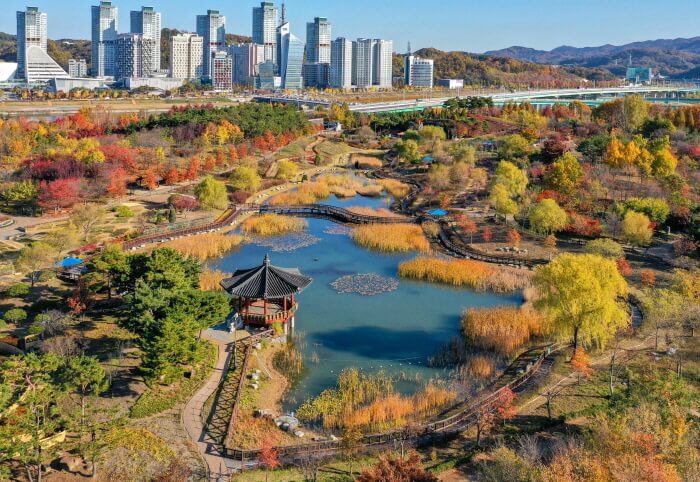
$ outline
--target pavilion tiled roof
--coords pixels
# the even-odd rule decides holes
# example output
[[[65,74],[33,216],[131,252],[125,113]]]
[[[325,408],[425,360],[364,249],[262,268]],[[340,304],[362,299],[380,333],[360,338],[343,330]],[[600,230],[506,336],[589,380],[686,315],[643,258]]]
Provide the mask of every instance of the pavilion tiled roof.
[[[231,295],[252,299],[280,299],[298,293],[311,284],[312,279],[303,275],[297,268],[283,268],[272,266],[266,254],[263,264],[256,268],[237,270],[231,278],[225,279],[219,284]]]

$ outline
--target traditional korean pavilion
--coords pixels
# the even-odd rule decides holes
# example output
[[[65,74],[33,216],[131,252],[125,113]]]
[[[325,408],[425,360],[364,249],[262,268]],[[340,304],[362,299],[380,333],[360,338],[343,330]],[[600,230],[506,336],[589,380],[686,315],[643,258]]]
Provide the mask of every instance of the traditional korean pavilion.
[[[246,325],[267,327],[276,322],[284,323],[286,330],[288,322],[294,328],[294,317],[298,306],[294,296],[311,284],[312,279],[303,275],[297,268],[282,268],[271,265],[267,254],[261,266],[249,269],[237,270],[232,277],[222,281],[221,285],[235,300],[238,314]]]

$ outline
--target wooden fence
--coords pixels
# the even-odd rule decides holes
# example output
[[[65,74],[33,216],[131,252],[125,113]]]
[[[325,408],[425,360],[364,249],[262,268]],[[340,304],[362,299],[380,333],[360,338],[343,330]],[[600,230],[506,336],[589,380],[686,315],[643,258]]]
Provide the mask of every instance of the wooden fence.
[[[529,381],[536,374],[543,363],[548,357],[564,348],[567,344],[551,344],[525,353],[518,358],[514,364],[520,359],[537,350],[541,350],[539,356],[511,381],[497,388],[488,390],[474,401],[457,407],[457,412],[439,420],[427,423],[417,428],[397,430],[378,434],[365,435],[362,439],[360,445],[368,448],[403,441],[415,441],[438,435],[444,435],[459,432],[477,423],[480,414],[489,413],[497,409],[503,393],[508,389],[515,391]],[[290,446],[281,446],[276,448],[280,458],[287,460],[320,453],[329,454],[342,450],[342,440],[327,440]],[[247,450],[226,447],[223,452],[226,457],[239,461],[244,465],[254,466],[260,455],[260,450]]]

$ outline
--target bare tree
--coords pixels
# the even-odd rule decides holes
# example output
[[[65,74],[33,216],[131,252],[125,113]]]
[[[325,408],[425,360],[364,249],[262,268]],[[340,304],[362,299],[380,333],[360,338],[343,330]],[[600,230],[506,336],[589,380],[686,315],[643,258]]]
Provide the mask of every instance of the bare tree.
[[[323,459],[321,455],[311,452],[307,452],[300,455],[296,462],[296,464],[303,477],[306,482],[316,482],[318,479],[319,470],[323,465]]]

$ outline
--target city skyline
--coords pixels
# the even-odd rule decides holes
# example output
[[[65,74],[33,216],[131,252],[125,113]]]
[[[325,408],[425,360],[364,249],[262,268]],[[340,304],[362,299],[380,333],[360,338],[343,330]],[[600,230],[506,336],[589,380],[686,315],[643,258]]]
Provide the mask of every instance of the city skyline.
[[[305,40],[305,25],[316,16],[327,17],[334,26],[333,37],[360,37],[393,38],[396,51],[403,52],[402,46],[411,41],[416,49],[427,47],[475,52],[480,52],[516,45],[547,50],[561,45],[594,46],[605,44],[619,44],[659,38],[693,37],[700,34],[694,20],[700,13],[700,4],[687,0],[679,0],[673,9],[650,16],[645,14],[645,6],[652,7],[649,0],[633,2],[624,0],[612,6],[602,0],[592,0],[582,5],[564,5],[553,0],[534,0],[526,5],[510,0],[473,5],[456,0],[446,0],[440,11],[415,13],[420,4],[413,0],[404,1],[399,9],[388,2],[378,4],[360,0],[351,3],[310,1],[287,3],[287,17],[294,32]],[[247,0],[233,3],[216,0],[196,6],[182,0],[156,0],[148,1],[120,0],[113,3],[119,8],[119,20],[124,34],[128,30],[130,10],[139,10],[143,5],[152,6],[163,13],[162,26],[191,32],[196,30],[196,17],[208,9],[219,10],[228,17],[227,32],[248,36],[252,34],[250,11],[260,2]],[[90,39],[90,8],[96,1],[39,0],[29,1],[5,0],[4,7],[9,13],[34,5],[51,17],[48,36],[54,38]],[[14,15],[2,15],[0,19],[0,31],[13,34],[15,30]],[[392,18],[395,22],[387,23],[385,18]],[[541,11],[547,11],[547,16],[542,18]]]

